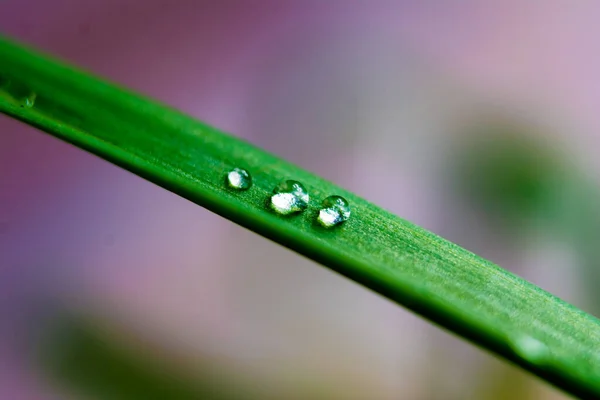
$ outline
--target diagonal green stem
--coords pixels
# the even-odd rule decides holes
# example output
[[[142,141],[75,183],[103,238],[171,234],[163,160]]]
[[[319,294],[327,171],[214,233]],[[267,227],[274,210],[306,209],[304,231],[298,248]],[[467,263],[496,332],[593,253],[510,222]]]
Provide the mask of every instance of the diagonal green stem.
[[[600,321],[499,267],[316,176],[234,137],[222,133],[177,111],[117,87],[4,39],[0,39],[0,111],[37,127],[61,139],[97,155],[243,226],[316,261],[414,311],[436,323],[518,364],[566,391],[585,397],[600,397]],[[275,186],[284,179],[294,179],[303,183],[310,192],[311,200],[308,210],[300,215],[285,217],[277,216],[265,205]],[[348,199],[352,207],[352,217],[343,226],[330,230],[323,229],[314,224],[318,206],[330,194],[338,194]],[[252,175],[254,184],[247,192],[235,192],[224,185],[225,174],[233,167],[246,168]]]

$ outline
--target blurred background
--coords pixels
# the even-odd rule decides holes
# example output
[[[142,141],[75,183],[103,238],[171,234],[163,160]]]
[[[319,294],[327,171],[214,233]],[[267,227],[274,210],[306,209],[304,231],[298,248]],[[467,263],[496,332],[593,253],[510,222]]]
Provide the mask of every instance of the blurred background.
[[[591,313],[600,316],[600,272],[596,264],[600,226],[599,159],[600,43],[600,2],[494,2],[195,0],[4,0],[0,2],[0,31],[172,106],[279,155],[493,261]],[[0,116],[0,399],[424,399],[563,399],[568,397],[530,375],[440,329],[366,289],[123,170],[5,116]]]

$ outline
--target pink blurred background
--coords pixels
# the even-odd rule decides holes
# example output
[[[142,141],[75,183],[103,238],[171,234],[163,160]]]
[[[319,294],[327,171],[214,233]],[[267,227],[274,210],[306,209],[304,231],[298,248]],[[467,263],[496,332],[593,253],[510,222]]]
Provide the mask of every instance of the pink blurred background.
[[[598,150],[600,83],[599,3],[522,2],[314,1],[5,0],[0,2],[0,31],[184,111],[223,130],[246,139],[332,181],[511,270],[584,309],[596,313],[598,303],[586,281],[595,274],[582,255],[577,234],[564,237],[570,220],[574,231],[596,232],[564,209],[594,210],[600,164]],[[5,116],[0,121],[0,399],[78,398],[68,387],[48,380],[31,358],[32,336],[43,334],[48,315],[65,310],[82,314],[113,333],[112,341],[151,343],[157,358],[185,367],[191,377],[208,360],[230,384],[249,381],[263,398],[416,399],[563,399],[565,394],[447,333],[381,297],[293,253],[99,159]],[[505,227],[505,215],[456,189],[446,172],[459,163],[457,150],[487,130],[466,134],[461,127],[487,113],[514,116],[543,151],[549,150],[562,175],[553,196],[559,205],[543,218],[530,214]]]

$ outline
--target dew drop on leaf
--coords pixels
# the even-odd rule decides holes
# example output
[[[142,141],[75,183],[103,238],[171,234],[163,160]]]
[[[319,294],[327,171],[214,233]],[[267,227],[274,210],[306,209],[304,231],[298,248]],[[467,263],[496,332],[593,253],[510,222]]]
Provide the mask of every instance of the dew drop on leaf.
[[[246,170],[239,168],[234,168],[227,174],[226,181],[228,187],[239,190],[246,190],[250,188],[252,184],[252,179],[250,174]]]
[[[37,95],[36,93],[32,92],[27,95],[23,97],[20,99],[21,105],[21,106],[26,108],[30,108],[34,106]]]
[[[37,95],[29,86],[13,80],[8,77],[9,76],[0,75],[0,91],[5,93],[16,103],[23,108],[30,108],[34,106]]]
[[[539,340],[527,335],[522,335],[515,338],[511,341],[511,345],[518,356],[525,360],[535,364],[541,364],[547,361],[549,354],[549,350],[547,345]]]
[[[287,215],[304,211],[307,207],[310,199],[308,192],[304,186],[299,181],[287,180],[277,185],[270,199],[270,206],[272,210],[281,215]]]
[[[326,198],[323,202],[317,218],[318,222],[325,228],[331,228],[340,224],[348,220],[350,216],[351,212],[349,204],[347,200],[340,196],[334,195]]]

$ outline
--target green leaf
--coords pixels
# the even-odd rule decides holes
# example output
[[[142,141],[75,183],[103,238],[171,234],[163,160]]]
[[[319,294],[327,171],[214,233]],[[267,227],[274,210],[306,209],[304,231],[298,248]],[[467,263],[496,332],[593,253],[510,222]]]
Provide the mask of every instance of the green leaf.
[[[4,39],[0,39],[0,111],[26,122],[139,175],[232,221],[302,254],[418,313],[438,324],[518,364],[561,388],[580,396],[600,396],[600,321],[499,267],[316,176],[234,137],[230,136],[177,111],[117,87]],[[299,180],[309,191],[311,198],[308,210],[299,214],[282,218],[266,206],[275,186],[285,179]],[[319,206],[325,198],[333,194],[345,197],[353,208],[351,218],[341,226],[327,230],[315,223]],[[225,187],[225,174],[234,167],[244,168],[252,174],[253,184],[248,191],[236,191]]]

